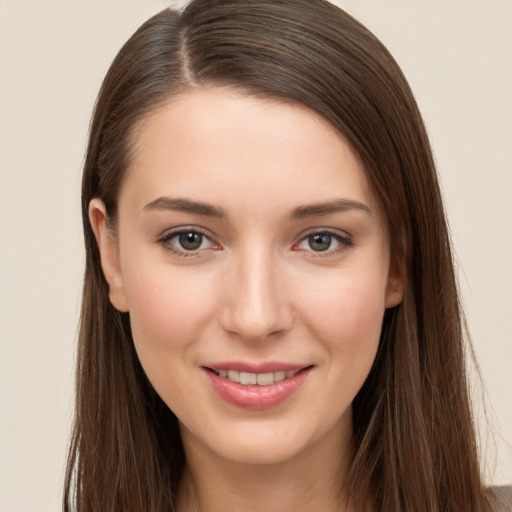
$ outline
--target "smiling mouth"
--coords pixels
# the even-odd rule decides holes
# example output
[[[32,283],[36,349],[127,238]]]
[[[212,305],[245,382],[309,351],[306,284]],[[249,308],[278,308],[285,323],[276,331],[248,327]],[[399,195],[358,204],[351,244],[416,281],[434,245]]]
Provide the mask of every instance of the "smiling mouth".
[[[257,373],[241,372],[233,370],[225,370],[209,369],[218,376],[226,379],[232,382],[248,386],[252,386],[256,385],[261,386],[268,386],[278,382],[280,382],[290,378],[297,374],[301,370],[283,371],[277,371],[265,373]]]
[[[240,362],[227,363],[206,365],[202,367],[206,373],[213,388],[226,402],[237,407],[250,410],[257,410],[268,409],[276,406],[287,399],[301,387],[315,365],[306,366],[275,363],[256,364],[252,365]]]

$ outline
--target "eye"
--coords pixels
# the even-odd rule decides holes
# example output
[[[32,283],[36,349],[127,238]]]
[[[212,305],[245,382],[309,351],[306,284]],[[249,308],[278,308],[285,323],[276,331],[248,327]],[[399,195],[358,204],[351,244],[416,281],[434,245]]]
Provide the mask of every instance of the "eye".
[[[202,250],[215,247],[215,245],[210,238],[203,233],[195,229],[180,229],[182,230],[169,232],[159,240],[159,243],[167,247],[172,251],[180,255],[191,255]]]
[[[312,251],[320,253],[323,252],[335,252],[344,248],[352,245],[352,241],[347,237],[340,234],[327,231],[321,231],[312,233],[303,238],[296,247],[300,250]]]
[[[208,245],[208,241],[204,235],[200,233],[192,231],[189,231],[178,234],[171,238],[170,242],[176,244],[182,249],[189,251],[195,251],[205,247],[203,245]]]

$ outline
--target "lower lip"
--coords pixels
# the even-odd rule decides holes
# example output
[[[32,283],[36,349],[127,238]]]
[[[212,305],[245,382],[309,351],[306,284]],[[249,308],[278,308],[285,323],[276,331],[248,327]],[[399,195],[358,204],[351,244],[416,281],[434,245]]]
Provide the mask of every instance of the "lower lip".
[[[292,395],[302,384],[311,371],[312,367],[308,367],[300,371],[292,377],[286,379],[266,386],[252,385],[244,385],[230,381],[229,379],[218,376],[212,370],[204,369],[211,382],[215,391],[226,401],[231,404],[241,408],[257,410],[266,409],[276,406]]]

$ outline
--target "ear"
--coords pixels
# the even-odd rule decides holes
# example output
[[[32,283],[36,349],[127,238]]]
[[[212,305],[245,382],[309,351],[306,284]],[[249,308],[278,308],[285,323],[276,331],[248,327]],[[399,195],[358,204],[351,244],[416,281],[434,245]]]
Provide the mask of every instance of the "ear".
[[[385,304],[386,309],[388,309],[396,306],[402,302],[404,291],[405,271],[404,266],[397,256],[392,256],[391,258],[386,289]]]
[[[102,269],[106,280],[109,286],[109,297],[111,302],[116,309],[122,312],[128,312],[128,305],[120,263],[117,242],[113,235],[109,230],[107,224],[107,217],[105,205],[100,199],[94,197],[89,204],[89,218],[95,237],[100,254]]]

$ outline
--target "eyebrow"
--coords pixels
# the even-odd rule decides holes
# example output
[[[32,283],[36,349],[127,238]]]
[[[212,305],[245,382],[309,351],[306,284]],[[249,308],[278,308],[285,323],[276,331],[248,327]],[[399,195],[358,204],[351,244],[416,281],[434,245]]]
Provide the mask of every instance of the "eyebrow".
[[[161,210],[166,211],[178,211],[221,219],[226,219],[227,215],[222,208],[203,202],[182,198],[159,197],[146,205],[143,209],[147,211]],[[366,205],[358,201],[347,199],[335,199],[330,201],[301,206],[293,209],[289,216],[289,220],[299,220],[311,216],[318,216],[355,210],[363,211],[370,215],[372,210]]]
[[[372,213],[370,208],[365,204],[358,201],[347,199],[334,199],[334,200],[326,202],[312,204],[298,207],[293,210],[290,215],[290,219],[296,220],[311,216],[318,216],[325,215],[353,210],[357,210],[365,212],[370,215]]]
[[[159,197],[145,206],[144,209],[148,211],[157,210],[180,211],[199,215],[223,219],[227,217],[223,209],[203,202],[181,198]]]

